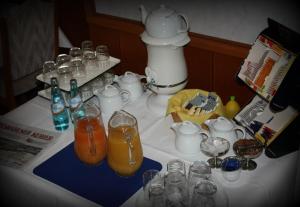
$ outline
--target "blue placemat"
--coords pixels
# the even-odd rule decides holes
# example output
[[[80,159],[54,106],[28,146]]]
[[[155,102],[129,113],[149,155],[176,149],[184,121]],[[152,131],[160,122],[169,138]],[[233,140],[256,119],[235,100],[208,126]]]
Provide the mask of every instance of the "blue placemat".
[[[141,167],[134,176],[126,178],[116,175],[110,168],[105,159],[99,166],[89,166],[81,162],[76,156],[73,147],[73,143],[72,143],[34,169],[33,173],[62,187],[87,199],[106,207],[112,207],[119,206],[122,204],[138,190],[142,187],[142,175],[145,170],[150,169],[155,169],[162,170],[162,165],[158,162],[145,157]]]

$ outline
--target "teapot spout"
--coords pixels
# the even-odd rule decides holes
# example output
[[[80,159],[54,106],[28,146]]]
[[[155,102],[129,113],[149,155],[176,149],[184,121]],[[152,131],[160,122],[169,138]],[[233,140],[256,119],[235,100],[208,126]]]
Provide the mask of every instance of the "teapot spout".
[[[146,10],[144,6],[142,5],[140,5],[141,15],[142,19],[142,23],[145,24],[147,16],[148,15]]]
[[[118,75],[114,75],[114,77],[113,81],[118,83],[120,78],[119,77]]]
[[[178,129],[178,127],[182,124],[180,123],[173,123],[170,128],[176,133]]]

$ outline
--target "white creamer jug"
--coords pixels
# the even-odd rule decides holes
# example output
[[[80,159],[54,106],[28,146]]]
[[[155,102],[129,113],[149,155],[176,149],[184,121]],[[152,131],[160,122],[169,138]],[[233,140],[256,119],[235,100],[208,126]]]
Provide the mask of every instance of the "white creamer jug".
[[[204,135],[207,139],[209,137],[209,133],[205,131],[199,126],[190,121],[182,121],[184,122],[176,123],[172,124],[171,128],[175,131],[176,137],[175,142],[175,146],[177,150],[183,153],[190,154],[194,154],[200,152],[200,144]]]

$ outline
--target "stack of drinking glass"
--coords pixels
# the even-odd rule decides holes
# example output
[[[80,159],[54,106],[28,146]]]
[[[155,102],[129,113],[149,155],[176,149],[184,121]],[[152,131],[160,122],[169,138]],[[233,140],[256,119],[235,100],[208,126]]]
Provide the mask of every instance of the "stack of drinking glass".
[[[162,173],[157,170],[152,169],[148,170],[143,173],[143,181],[144,199],[148,206],[163,207],[189,207],[187,206],[196,207],[212,207],[216,206],[216,201],[215,199],[217,191],[217,186],[212,178],[211,169],[208,163],[203,161],[195,161],[189,167],[187,174],[185,164],[182,160],[175,159],[168,162],[167,165],[167,173]]]

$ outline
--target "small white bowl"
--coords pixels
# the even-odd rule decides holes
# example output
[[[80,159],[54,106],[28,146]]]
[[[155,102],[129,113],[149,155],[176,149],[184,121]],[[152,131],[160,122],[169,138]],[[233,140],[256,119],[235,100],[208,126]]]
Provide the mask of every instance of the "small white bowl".
[[[241,163],[240,159],[235,156],[231,156],[224,158],[224,159],[221,164],[221,168],[224,179],[231,182],[236,181],[240,178],[241,170]]]

